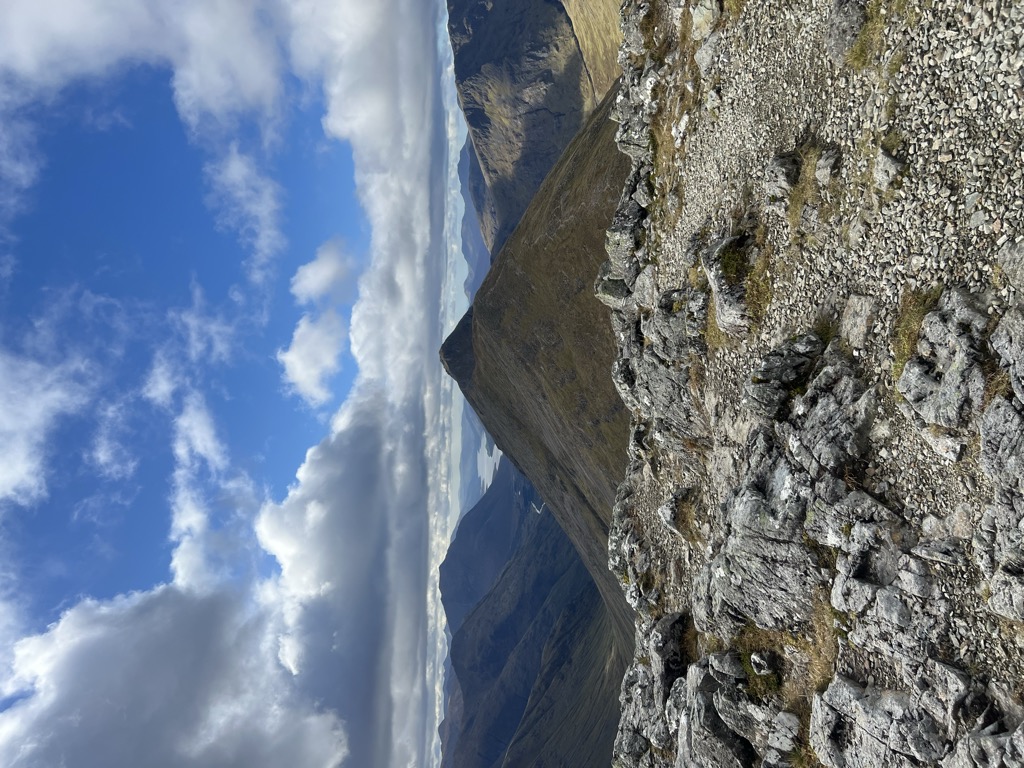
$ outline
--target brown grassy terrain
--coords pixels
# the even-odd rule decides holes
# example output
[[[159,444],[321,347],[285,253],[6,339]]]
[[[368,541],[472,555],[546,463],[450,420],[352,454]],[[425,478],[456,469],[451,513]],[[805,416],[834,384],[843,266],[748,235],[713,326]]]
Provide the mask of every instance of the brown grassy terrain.
[[[447,342],[442,353],[470,402],[504,453],[529,477],[575,545],[607,604],[620,647],[632,648],[633,620],[617,581],[607,568],[607,535],[618,481],[625,472],[629,418],[609,377],[616,350],[606,308],[594,298],[593,283],[605,257],[604,238],[628,170],[628,159],[615,149],[615,125],[608,117],[615,93],[608,96],[553,168],[493,265],[474,301],[472,327],[472,375],[451,358],[458,339]]]

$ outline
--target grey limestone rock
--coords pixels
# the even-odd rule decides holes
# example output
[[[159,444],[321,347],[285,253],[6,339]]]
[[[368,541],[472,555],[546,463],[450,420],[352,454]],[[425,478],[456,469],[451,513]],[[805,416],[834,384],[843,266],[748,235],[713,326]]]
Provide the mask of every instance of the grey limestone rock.
[[[1019,291],[1024,291],[1024,240],[1019,242],[1009,241],[1003,245],[996,257],[1000,268],[1007,281]]]
[[[764,181],[764,193],[767,206],[782,211],[793,187],[796,182],[799,174],[800,166],[799,156],[794,152],[776,155],[766,169]]]
[[[995,613],[1007,619],[1019,622],[1024,622],[1024,577],[1018,569],[1020,565],[1012,570],[1002,569],[995,574],[989,583],[991,593],[988,602],[989,608]]]
[[[703,42],[694,55],[694,60],[701,74],[701,78],[707,78],[716,55],[719,41],[719,32],[716,31],[711,33]]]
[[[880,148],[876,157],[874,166],[873,175],[875,186],[880,190],[884,191],[888,189],[896,178],[905,169],[905,163],[897,159],[883,149]]]
[[[849,298],[843,313],[840,326],[840,334],[850,345],[854,349],[864,349],[876,319],[876,301],[870,297],[857,294],[853,294]]]
[[[981,421],[981,450],[980,461],[982,468],[997,486],[1009,489],[1018,494],[1024,494],[1024,416],[1021,405],[1004,398],[995,398],[985,411]]]
[[[822,151],[815,168],[815,179],[820,187],[826,187],[839,169],[841,158],[841,154],[839,149],[835,147],[827,147]]]
[[[655,680],[656,701],[660,701],[662,705],[667,703],[671,689],[676,680],[685,675],[686,670],[692,659],[687,658],[684,648],[684,637],[688,628],[692,627],[692,619],[688,614],[676,613],[664,617],[656,623],[649,637],[649,646],[652,672]]]
[[[769,353],[762,361],[757,370],[745,385],[743,402],[746,407],[765,418],[774,419],[782,415],[785,406],[795,391],[805,386],[816,362],[825,347],[815,334],[806,334],[788,339],[780,348]]]
[[[868,433],[875,417],[877,406],[877,394],[874,388],[868,388],[855,372],[851,364],[833,342],[827,349],[821,361],[821,367],[809,384],[806,392],[794,400],[789,421],[793,429],[787,430],[788,448],[800,465],[817,478],[825,471],[834,475],[845,469],[852,460],[860,459],[866,449]]]
[[[721,11],[718,0],[696,0],[691,4],[692,34],[693,39],[699,41],[706,39],[711,34],[721,15]]]
[[[614,277],[611,273],[610,262],[605,262],[600,271],[595,284],[595,295],[600,301],[611,309],[620,311],[624,309],[632,294],[622,279]]]
[[[889,768],[936,764],[945,754],[947,746],[943,727],[905,692],[888,690],[869,690],[844,677],[836,677],[823,694],[815,696],[812,706],[810,738],[812,747],[825,765],[850,768]]]
[[[1002,318],[991,336],[991,345],[1000,357],[1003,365],[1008,371],[1012,388],[1017,399],[1024,402],[1024,307],[1017,306],[1008,310]]]
[[[714,303],[716,325],[725,333],[733,336],[745,333],[749,326],[750,321],[745,302],[745,289],[742,281],[737,274],[738,270],[736,262],[745,260],[749,257],[739,237],[727,237],[713,244],[701,258],[701,264],[706,274]]]
[[[639,273],[639,266],[636,261],[635,254],[640,220],[644,217],[643,210],[632,198],[628,198],[620,204],[614,215],[612,223],[606,233],[605,249],[610,261],[609,273],[612,277],[623,280],[630,288]]]
[[[710,768],[743,768],[754,764],[757,755],[750,743],[727,726],[715,706],[715,694],[722,688],[722,684],[711,673],[708,659],[703,659],[690,666],[686,678],[686,710],[680,721],[676,766],[681,768],[698,765]]]
[[[865,3],[861,0],[834,0],[829,22],[827,42],[828,53],[834,64],[838,66],[844,63],[846,55],[856,39],[866,20]]]
[[[985,378],[980,364],[983,339],[987,318],[973,307],[970,297],[958,290],[950,290],[942,293],[937,310],[927,314],[923,321],[916,355],[907,362],[896,386],[916,415],[926,424],[955,429],[964,426],[968,418],[980,411],[984,396]]]

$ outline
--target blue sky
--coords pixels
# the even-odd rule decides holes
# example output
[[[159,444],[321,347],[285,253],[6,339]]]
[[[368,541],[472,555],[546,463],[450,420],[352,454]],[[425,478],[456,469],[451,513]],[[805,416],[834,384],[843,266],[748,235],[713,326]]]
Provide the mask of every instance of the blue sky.
[[[463,502],[473,502],[476,452],[461,445],[464,404],[437,362],[437,347],[466,307],[458,154],[466,138],[453,91],[442,4],[433,0],[215,0],[10,0],[0,29],[0,554],[0,764],[7,766],[245,766],[428,765],[435,761],[445,645],[435,572]]]

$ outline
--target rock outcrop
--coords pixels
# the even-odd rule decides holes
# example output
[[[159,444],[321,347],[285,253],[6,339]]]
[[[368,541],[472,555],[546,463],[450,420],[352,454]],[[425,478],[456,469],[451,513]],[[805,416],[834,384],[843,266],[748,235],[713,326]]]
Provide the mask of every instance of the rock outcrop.
[[[619,147],[632,164],[606,243],[608,258],[594,290],[609,311],[619,348],[612,379],[632,414],[629,466],[616,498],[608,561],[636,615],[635,654],[622,682],[622,714],[613,764],[620,768],[675,766],[1024,766],[1024,402],[1022,392],[1024,245],[1018,162],[981,136],[1006,136],[1006,148],[1020,147],[1024,93],[1007,96],[1008,109],[950,116],[932,97],[939,82],[999,82],[997,72],[1020,58],[1010,38],[1024,27],[1022,12],[990,2],[982,8],[953,1],[931,5],[929,20],[916,27],[890,6],[826,0],[792,12],[769,0],[714,15],[701,0],[627,0],[623,5],[623,88],[616,107]],[[764,264],[727,254],[732,244],[754,240]]]

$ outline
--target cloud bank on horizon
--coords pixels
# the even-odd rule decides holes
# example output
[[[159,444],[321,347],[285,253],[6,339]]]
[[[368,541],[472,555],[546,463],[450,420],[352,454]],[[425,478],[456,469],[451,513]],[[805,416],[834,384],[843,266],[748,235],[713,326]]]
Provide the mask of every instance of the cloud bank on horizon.
[[[428,0],[146,0],[8,0],[0,36],[0,284],[24,269],[15,228],[49,169],[41,141],[46,115],[76,83],[104,84],[139,66],[168,72],[176,111],[202,161],[206,201],[218,226],[233,233],[248,254],[221,302],[192,276],[188,304],[163,308],[98,297],[72,275],[59,303],[63,316],[21,318],[0,334],[0,522],[16,521],[47,501],[57,456],[67,453],[68,423],[93,423],[80,463],[123,493],[76,504],[74,516],[103,516],[111,504],[131,507],[147,446],[133,439],[132,419],[146,412],[148,435],[161,434],[170,464],[165,509],[135,512],[165,516],[168,579],[107,598],[69,598],[55,622],[39,629],[22,594],[31,586],[16,567],[0,575],[0,763],[6,766],[344,766],[426,765],[433,759],[438,679],[430,679],[429,642],[439,642],[426,601],[431,554],[427,510],[450,492],[430,462],[451,452],[452,389],[437,364],[445,289],[454,227],[430,194],[452,184],[452,100],[443,91],[442,4]],[[243,359],[246,334],[266,325],[277,262],[289,249],[281,206],[287,190],[272,172],[292,103],[320,91],[324,138],[351,145],[357,193],[369,230],[369,262],[362,269],[340,241],[329,239],[292,275],[289,289],[299,316],[289,341],[277,348],[283,404],[315,409],[331,405],[346,346],[354,365],[347,397],[330,420],[327,437],[309,449],[284,499],[272,499],[249,461],[232,448],[218,417],[218,403],[232,399],[218,373]],[[65,332],[84,318],[104,329],[94,344]],[[148,349],[146,370],[130,370],[125,349],[134,342]]]

